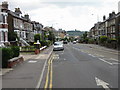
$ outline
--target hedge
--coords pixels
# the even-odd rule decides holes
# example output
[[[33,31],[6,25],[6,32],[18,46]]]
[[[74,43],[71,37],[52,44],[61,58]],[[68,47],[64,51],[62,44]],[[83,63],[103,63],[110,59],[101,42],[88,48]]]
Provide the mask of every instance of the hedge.
[[[18,46],[14,46],[6,48],[1,48],[2,50],[2,68],[7,68],[8,62],[8,60],[12,58],[17,57],[19,56],[19,52],[20,50]]]
[[[18,46],[12,46],[11,48],[13,52],[13,58],[16,57],[20,56],[19,55],[20,49]]]
[[[22,48],[21,46],[21,51],[35,51],[35,47],[33,46],[23,46]]]
[[[47,41],[44,40],[39,42],[41,43],[41,46],[48,46],[52,43],[51,42],[50,40],[45,40]]]
[[[2,68],[7,68],[8,60],[12,58],[14,53],[13,52],[11,48],[2,48]]]

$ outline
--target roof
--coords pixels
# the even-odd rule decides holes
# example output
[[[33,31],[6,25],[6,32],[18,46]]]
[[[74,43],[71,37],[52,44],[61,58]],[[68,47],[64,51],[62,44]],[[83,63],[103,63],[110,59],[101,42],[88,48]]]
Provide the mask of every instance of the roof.
[[[19,19],[32,23],[31,21],[26,19],[25,17],[21,16],[21,17],[15,14],[17,13],[14,12],[9,10],[8,13],[13,16]]]

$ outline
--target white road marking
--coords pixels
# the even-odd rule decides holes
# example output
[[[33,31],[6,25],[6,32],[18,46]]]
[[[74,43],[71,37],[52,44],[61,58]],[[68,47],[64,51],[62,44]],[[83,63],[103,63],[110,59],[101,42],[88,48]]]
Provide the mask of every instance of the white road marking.
[[[110,60],[113,60],[118,62],[118,60],[113,58],[110,58]]]
[[[113,65],[113,63],[111,63],[101,58],[99,58],[100,60],[107,63],[111,65]]]
[[[30,60],[32,61],[28,61],[28,63],[36,63],[38,61],[36,61]]]
[[[60,53],[63,54],[65,53]]]
[[[64,60],[66,60],[65,57]]]
[[[97,57],[91,54],[87,54],[93,57]]]
[[[95,54],[99,57],[106,57],[104,56],[99,54]]]
[[[109,83],[106,82],[97,78],[96,76],[95,78],[97,85],[97,86],[101,86],[106,90],[110,90],[109,86],[108,88]]]
[[[97,49],[97,50],[110,53],[114,54],[118,54],[118,51],[117,53],[115,52],[110,52],[110,50],[106,50],[106,51],[102,49],[100,50],[101,49]],[[92,49],[96,49],[94,48],[89,48]]]
[[[56,53],[53,57],[53,59],[57,59],[58,60],[59,59],[59,55],[57,54]]]
[[[120,64],[120,63],[111,63],[114,64]]]

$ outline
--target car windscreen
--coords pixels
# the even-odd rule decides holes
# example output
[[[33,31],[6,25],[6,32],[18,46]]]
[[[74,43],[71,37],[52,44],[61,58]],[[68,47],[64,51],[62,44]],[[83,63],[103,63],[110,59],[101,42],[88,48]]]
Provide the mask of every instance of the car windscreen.
[[[63,43],[60,42],[55,42],[54,45],[59,45]]]

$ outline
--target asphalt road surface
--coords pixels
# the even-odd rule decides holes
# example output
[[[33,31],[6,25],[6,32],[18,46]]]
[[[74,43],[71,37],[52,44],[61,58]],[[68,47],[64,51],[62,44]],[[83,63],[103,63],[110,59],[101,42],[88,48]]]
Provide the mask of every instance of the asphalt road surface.
[[[64,51],[54,51],[53,54],[52,68],[51,70],[52,74],[53,75],[48,78],[52,79],[52,83],[50,83],[50,86],[52,86],[52,88],[103,88],[107,90],[113,90],[113,88],[118,88],[118,64],[119,66],[118,58],[118,54],[114,52],[107,50],[101,50],[101,48],[94,48],[87,45],[81,44],[74,44],[70,43],[63,46],[65,47]]]

